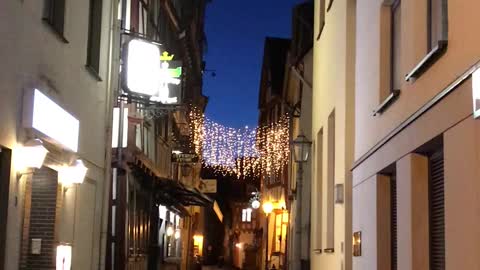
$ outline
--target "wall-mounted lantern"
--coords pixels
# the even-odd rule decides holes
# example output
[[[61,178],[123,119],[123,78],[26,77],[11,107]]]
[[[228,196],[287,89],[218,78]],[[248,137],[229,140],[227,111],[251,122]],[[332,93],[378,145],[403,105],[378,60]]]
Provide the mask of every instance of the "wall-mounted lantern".
[[[174,237],[177,241],[180,237],[181,235],[181,234],[179,229],[178,228],[175,232]]]
[[[308,159],[310,154],[310,150],[312,142],[307,139],[305,135],[301,134],[293,141],[294,158],[296,163],[303,163],[307,162]]]
[[[58,176],[59,182],[63,184],[65,186],[69,186],[73,184],[81,184],[83,183],[88,170],[88,169],[84,164],[82,160],[78,159],[72,164],[73,165],[60,167],[58,171]]]
[[[353,233],[353,256],[357,257],[362,255],[361,244],[362,246],[361,231],[359,231]]]
[[[42,141],[38,139],[28,140],[23,146],[18,147],[15,151],[15,166],[18,172],[21,172],[29,168],[41,168],[43,164],[48,151],[43,145]]]

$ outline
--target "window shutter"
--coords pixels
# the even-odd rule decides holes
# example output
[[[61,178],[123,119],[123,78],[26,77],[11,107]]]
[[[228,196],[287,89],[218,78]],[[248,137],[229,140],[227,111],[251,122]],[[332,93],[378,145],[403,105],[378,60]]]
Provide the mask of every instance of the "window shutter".
[[[430,183],[429,187],[430,217],[430,270],[445,270],[445,216],[444,193],[444,164],[443,149],[430,156]]]

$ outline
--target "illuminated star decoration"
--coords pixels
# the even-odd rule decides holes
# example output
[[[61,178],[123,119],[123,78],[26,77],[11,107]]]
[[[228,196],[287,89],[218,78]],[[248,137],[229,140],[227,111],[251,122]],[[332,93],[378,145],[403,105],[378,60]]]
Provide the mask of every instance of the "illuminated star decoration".
[[[191,122],[191,139],[196,153],[202,158],[204,166],[212,168],[218,173],[236,175],[238,178],[263,175],[270,176],[278,175],[288,162],[290,152],[289,141],[290,119],[286,114],[277,122],[269,125],[253,128],[246,127],[240,129],[228,127],[215,122],[209,119],[197,109],[193,109],[190,114]]]

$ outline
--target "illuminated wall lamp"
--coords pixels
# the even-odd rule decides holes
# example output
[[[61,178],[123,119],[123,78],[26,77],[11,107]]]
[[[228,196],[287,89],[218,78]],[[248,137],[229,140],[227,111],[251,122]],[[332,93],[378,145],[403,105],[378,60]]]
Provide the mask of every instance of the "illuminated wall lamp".
[[[28,141],[22,146],[16,149],[15,158],[15,165],[18,172],[22,172],[29,168],[41,168],[43,164],[48,151],[43,145],[42,141],[38,139],[34,139]]]
[[[73,184],[81,184],[83,183],[88,170],[88,169],[84,164],[82,160],[78,159],[70,166],[64,166],[59,169],[58,174],[58,178],[60,183],[61,183],[65,186],[69,186]]]
[[[173,235],[174,234],[174,230],[172,226],[168,226],[166,232],[167,236],[169,237]]]
[[[175,232],[174,236],[176,240],[177,239],[178,240],[179,239],[181,235],[180,230],[177,229]]]

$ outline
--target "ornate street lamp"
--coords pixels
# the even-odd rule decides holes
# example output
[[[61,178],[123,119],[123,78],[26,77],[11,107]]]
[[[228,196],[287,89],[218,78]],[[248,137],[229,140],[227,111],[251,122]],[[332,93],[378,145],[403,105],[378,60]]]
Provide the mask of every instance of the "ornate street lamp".
[[[260,208],[261,204],[260,200],[261,198],[260,194],[257,190],[256,192],[252,192],[252,198],[250,200],[250,204],[253,209],[257,209]]]
[[[310,154],[310,150],[312,142],[307,139],[306,136],[302,133],[292,142],[294,153],[294,159],[296,163],[303,163],[307,162]]]
[[[254,209],[258,209],[260,206],[260,201],[259,201],[256,199],[254,199],[251,204],[252,208]]]
[[[273,204],[270,202],[265,202],[262,207],[264,212],[267,216],[273,211]]]
[[[301,134],[292,142],[294,155],[294,159],[298,166],[297,171],[296,196],[297,194],[296,203],[295,226],[295,238],[294,242],[295,244],[293,260],[293,270],[300,270],[301,264],[301,237],[302,231],[301,227],[302,216],[301,205],[302,201],[303,169],[303,164],[307,162],[310,154],[310,150],[312,142],[307,139],[303,133],[299,133]]]

